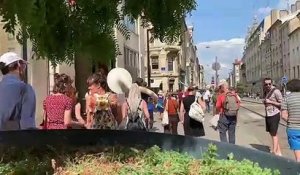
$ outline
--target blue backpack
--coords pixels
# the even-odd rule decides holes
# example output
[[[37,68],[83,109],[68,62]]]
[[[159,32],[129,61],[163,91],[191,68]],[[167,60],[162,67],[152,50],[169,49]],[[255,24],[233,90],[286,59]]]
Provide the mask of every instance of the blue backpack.
[[[164,97],[159,97],[158,99],[157,108],[160,109],[164,109]]]

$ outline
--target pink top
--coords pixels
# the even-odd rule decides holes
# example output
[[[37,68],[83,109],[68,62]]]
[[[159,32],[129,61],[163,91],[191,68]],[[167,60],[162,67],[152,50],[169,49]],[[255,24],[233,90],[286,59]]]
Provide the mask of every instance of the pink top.
[[[72,99],[68,97],[65,95],[48,95],[44,101],[43,106],[45,112],[46,110],[47,120],[47,129],[67,129],[67,128],[64,124],[64,112],[67,110],[72,110]]]

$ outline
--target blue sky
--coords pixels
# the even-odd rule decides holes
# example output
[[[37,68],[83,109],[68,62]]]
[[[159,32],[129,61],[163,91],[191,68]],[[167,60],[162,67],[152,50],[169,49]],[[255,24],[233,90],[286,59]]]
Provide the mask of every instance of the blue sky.
[[[209,83],[214,72],[210,69],[216,55],[221,64],[220,79],[224,79],[227,78],[233,63],[234,59],[243,57],[242,55],[244,44],[244,39],[247,32],[247,28],[251,25],[255,16],[257,16],[259,22],[268,14],[272,8],[277,8],[281,9],[287,7],[286,0],[226,0],[228,1],[220,0],[197,0],[198,5],[197,10],[192,12],[192,16],[187,18],[187,25],[194,25],[194,34],[193,32],[194,43],[198,48],[198,55],[200,62],[200,64],[204,64],[206,80]],[[296,0],[290,0],[290,4],[294,2]],[[211,48],[206,48],[207,45]]]

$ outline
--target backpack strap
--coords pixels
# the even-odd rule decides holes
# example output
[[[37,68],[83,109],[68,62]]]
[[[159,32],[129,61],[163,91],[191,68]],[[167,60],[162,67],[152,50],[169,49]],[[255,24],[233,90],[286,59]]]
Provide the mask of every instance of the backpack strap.
[[[126,104],[127,102],[128,109],[130,112],[131,113],[132,112],[129,104],[126,98]]]
[[[138,112],[141,108],[140,107],[142,100],[142,98],[140,101],[136,112]]]
[[[137,113],[140,109],[140,104],[141,106],[142,98],[139,103],[138,107],[136,111]],[[129,111],[132,112],[132,111],[128,102],[126,98],[126,102],[128,106]]]
[[[275,88],[271,89],[271,91],[266,95],[265,99],[269,99],[272,95],[276,89],[277,88]]]

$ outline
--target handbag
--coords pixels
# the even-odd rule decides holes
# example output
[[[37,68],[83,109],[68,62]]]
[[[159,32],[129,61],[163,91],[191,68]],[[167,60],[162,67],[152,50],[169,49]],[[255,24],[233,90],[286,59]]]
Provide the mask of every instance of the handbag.
[[[195,101],[191,104],[190,108],[189,113],[188,113],[191,118],[201,123],[204,122],[204,116],[205,116],[201,106],[197,101],[197,99],[195,99]]]
[[[210,123],[212,127],[216,129],[217,128],[220,115],[218,114],[217,114],[213,116],[209,123]]]
[[[165,126],[169,124],[169,120],[168,109],[168,105],[169,101],[167,99],[165,106],[165,108],[163,113],[162,122],[161,122],[163,126]]]
[[[162,122],[161,122],[163,126],[170,124],[169,123],[169,119],[168,112],[165,110],[163,113],[163,115]]]

